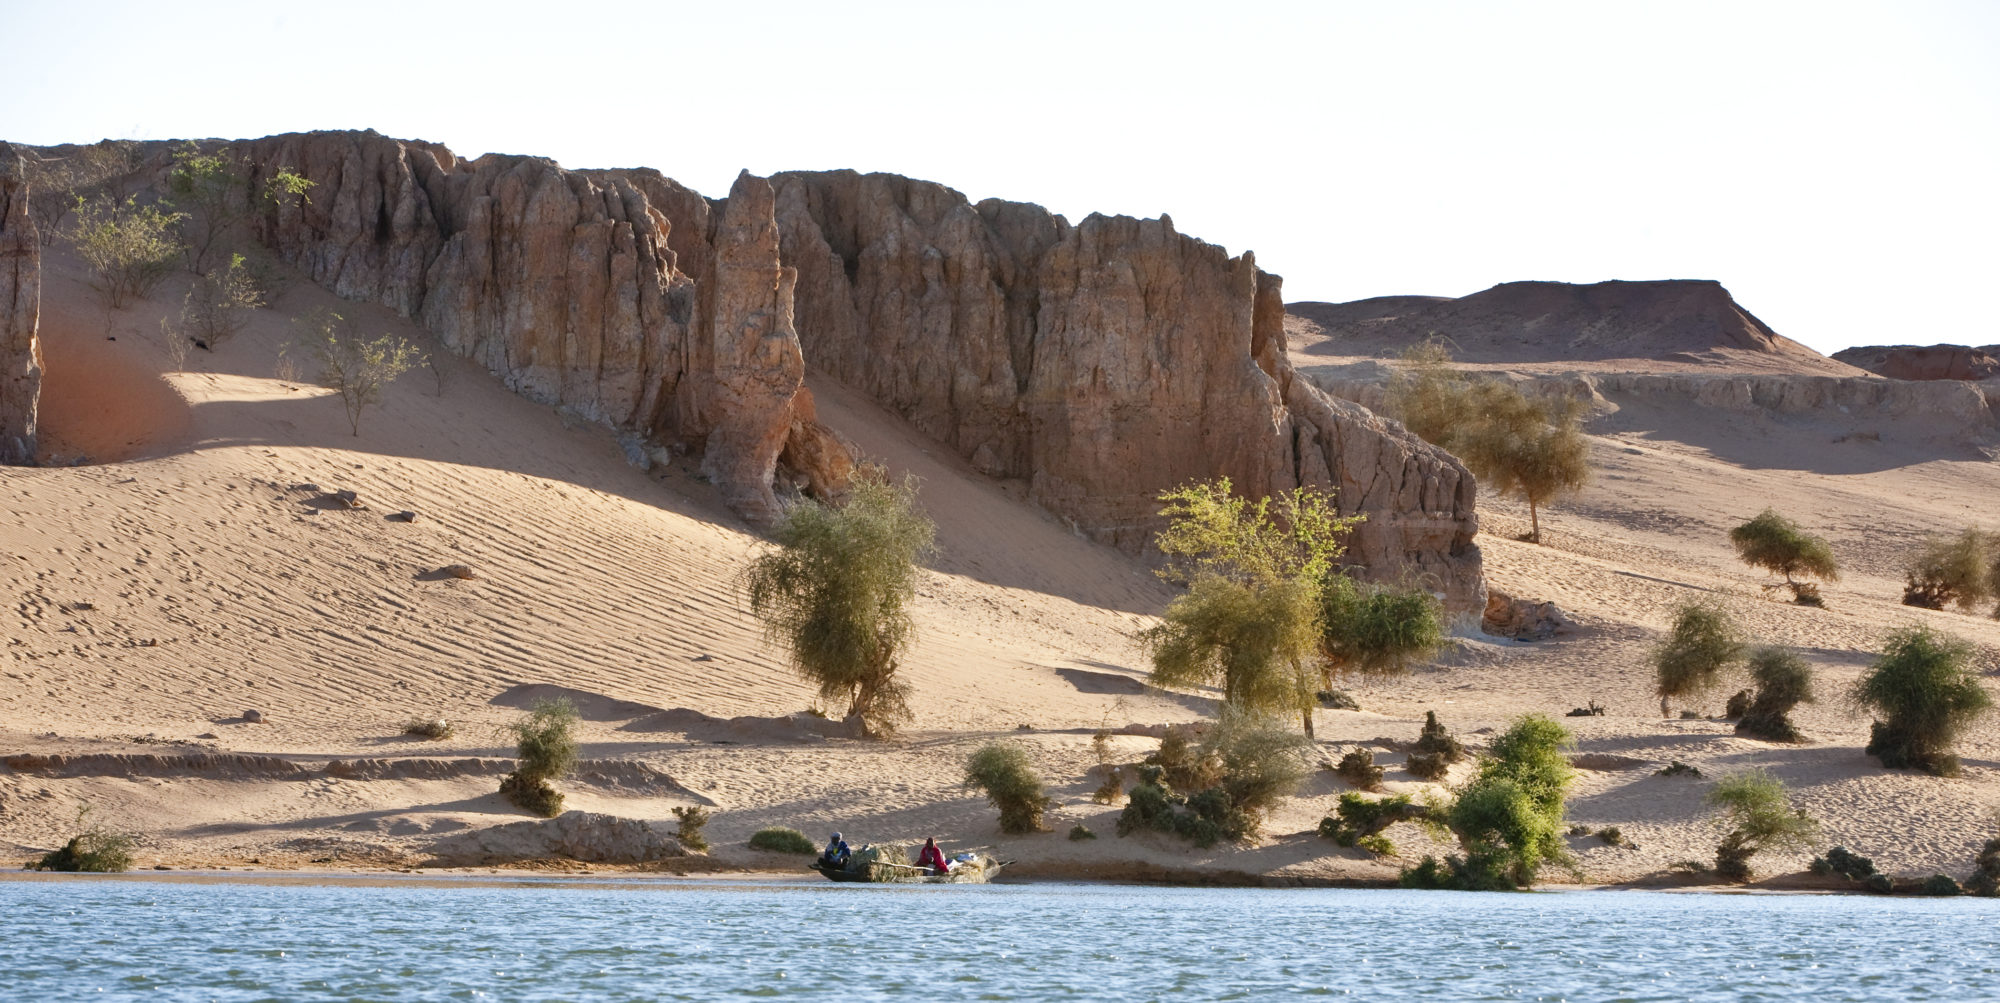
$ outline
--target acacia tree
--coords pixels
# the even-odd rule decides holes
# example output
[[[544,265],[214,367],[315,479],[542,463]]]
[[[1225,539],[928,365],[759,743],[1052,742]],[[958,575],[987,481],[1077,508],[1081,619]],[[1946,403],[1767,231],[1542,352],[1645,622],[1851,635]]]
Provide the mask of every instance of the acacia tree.
[[[769,638],[788,647],[794,668],[818,686],[822,699],[847,701],[847,719],[866,735],[884,735],[908,717],[907,689],[895,676],[900,656],[914,639],[914,624],[907,609],[915,593],[918,562],[934,551],[935,526],[916,506],[917,486],[913,478],[894,483],[878,470],[865,470],[852,484],[845,502],[836,506],[806,499],[791,509],[772,534],[779,547],[755,558],[745,579],[751,610],[763,621]]]
[[[1752,701],[1736,725],[1736,732],[1778,742],[1799,742],[1805,740],[1788,716],[1798,703],[1815,701],[1810,666],[1800,655],[1780,647],[1763,647],[1749,657],[1749,670],[1756,687]]]
[[[1653,652],[1652,660],[1656,670],[1656,688],[1663,717],[1669,713],[1669,700],[1706,692],[1718,682],[1724,669],[1743,658],[1746,645],[1741,628],[1727,610],[1717,603],[1693,600],[1679,606],[1667,637]]]
[[[1964,640],[1918,625],[1895,631],[1886,638],[1882,654],[1852,690],[1852,700],[1884,718],[1873,722],[1866,754],[1876,756],[1885,768],[1911,768],[1947,777],[1958,772],[1958,760],[1951,750],[1958,735],[1995,703],[1972,670],[1973,646]]]
[[[351,434],[358,436],[359,415],[366,406],[379,403],[383,388],[420,361],[420,357],[414,345],[402,338],[387,335],[371,340],[361,338],[340,314],[319,308],[295,321],[309,352],[318,364],[318,384],[334,391],[341,400],[350,422]]]
[[[212,351],[247,325],[252,311],[264,304],[264,297],[252,280],[242,254],[232,254],[230,262],[196,278],[184,299],[181,320],[186,333],[202,348]]]
[[[1798,524],[1767,507],[1751,520],[1730,530],[1729,537],[1741,560],[1750,565],[1783,576],[1783,585],[1792,591],[1796,604],[1820,606],[1819,588],[1812,583],[1795,581],[1797,576],[1815,577],[1827,582],[1839,581],[1838,563],[1827,540],[1804,532]]]
[[[150,205],[142,205],[129,196],[121,202],[104,199],[79,206],[70,235],[80,257],[97,278],[94,287],[109,309],[120,309],[131,299],[146,297],[171,270],[177,247],[171,231],[182,215]]]
[[[1707,804],[1721,809],[1721,822],[1729,828],[1716,847],[1716,873],[1731,882],[1746,882],[1753,876],[1749,863],[1751,856],[1766,850],[1810,847],[1817,836],[1820,825],[1801,810],[1792,809],[1783,782],[1760,767],[1723,777],[1705,797]]]
[[[1529,503],[1531,519],[1530,541],[1540,543],[1539,507],[1582,488],[1589,480],[1588,444],[1582,432],[1583,404],[1572,398],[1531,399],[1514,386],[1489,378],[1475,380],[1449,368],[1450,355],[1439,345],[1430,342],[1404,354],[1404,367],[1390,383],[1389,407],[1412,432],[1460,457],[1470,471],[1498,494],[1516,496]]]
[[[1165,686],[1220,684],[1229,707],[1257,715],[1297,709],[1311,735],[1313,663],[1322,642],[1321,589],[1344,548],[1339,538],[1362,519],[1335,515],[1331,495],[1314,488],[1297,488],[1274,497],[1252,500],[1233,495],[1227,477],[1192,484],[1161,494],[1168,525],[1156,539],[1169,564],[1158,573],[1167,580],[1187,584],[1186,592],[1172,600],[1160,624],[1141,633],[1140,640],[1152,650],[1154,683]]]
[[[198,274],[207,274],[211,255],[220,247],[237,225],[251,217],[257,209],[245,168],[229,147],[204,153],[192,142],[176,154],[167,184],[172,197],[186,212],[182,233],[189,269]],[[260,193],[265,200],[275,203],[289,199],[305,199],[314,183],[286,167],[278,167],[266,181]]]

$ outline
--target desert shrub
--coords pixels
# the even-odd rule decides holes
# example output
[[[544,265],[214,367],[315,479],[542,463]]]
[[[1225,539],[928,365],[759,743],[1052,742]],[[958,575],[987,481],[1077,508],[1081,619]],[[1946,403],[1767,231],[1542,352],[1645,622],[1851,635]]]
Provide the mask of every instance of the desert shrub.
[[[26,865],[30,870],[68,872],[122,872],[130,869],[134,861],[132,851],[137,841],[131,836],[106,830],[89,822],[91,807],[86,804],[79,807],[75,825],[77,831],[63,846]]]
[[[1335,773],[1353,787],[1363,790],[1373,791],[1380,790],[1384,770],[1375,764],[1372,751],[1363,748],[1349,751],[1339,761],[1335,768]]]
[[[906,687],[896,677],[900,656],[914,640],[914,622],[909,613],[920,562],[934,550],[935,526],[918,508],[915,479],[892,482],[879,471],[869,470],[854,479],[846,501],[836,506],[808,499],[791,508],[772,534],[779,548],[756,557],[746,578],[751,611],[763,621],[768,638],[787,647],[795,670],[818,686],[822,699],[846,701],[848,719],[873,736],[888,733],[909,716]]]
[[[193,339],[197,345],[211,351],[236,334],[249,322],[252,311],[264,304],[263,294],[255,287],[244,264],[244,255],[234,254],[228,263],[197,277],[184,298],[181,314],[181,333]]]
[[[1934,897],[1955,896],[1962,894],[1964,890],[1955,879],[1941,873],[1932,875],[1924,881],[1919,890],[1921,894]]]
[[[705,852],[711,847],[704,835],[705,826],[712,820],[712,813],[701,805],[676,806],[670,810],[677,820],[675,836],[686,849],[695,852]],[[806,845],[809,851],[812,847],[809,840]]]
[[[1587,706],[1574,708],[1565,713],[1565,717],[1583,717],[1604,716],[1608,710],[1593,700]]]
[[[1851,691],[1854,702],[1884,718],[1873,723],[1866,753],[1877,757],[1885,768],[1911,768],[1945,776],[1957,774],[1958,762],[1951,750],[1959,733],[1993,704],[1971,667],[1974,649],[1969,643],[1921,625],[1894,631],[1885,641],[1883,652]]]
[[[1839,874],[1855,881],[1862,881],[1877,873],[1872,860],[1849,851],[1843,846],[1834,846],[1823,856],[1816,856],[1808,866],[1808,872],[1817,875]]]
[[[1798,524],[1767,507],[1758,516],[1730,530],[1729,537],[1743,563],[1784,576],[1783,585],[1792,591],[1796,602],[1805,605],[1820,605],[1817,588],[1795,581],[1796,576],[1814,577],[1830,582],[1839,580],[1838,563],[1828,542],[1824,538],[1805,533]]]
[[[1571,734],[1552,718],[1527,714],[1494,741],[1490,753],[1480,759],[1478,772],[1443,813],[1443,822],[1457,837],[1463,852],[1439,864],[1429,859],[1406,872],[1405,881],[1413,887],[1437,887],[1436,881],[1443,880],[1446,886],[1478,890],[1506,890],[1532,885],[1541,868],[1549,864],[1573,865],[1562,841],[1564,801],[1575,772],[1564,752]]]
[[[1762,769],[1758,768],[1722,777],[1704,800],[1722,811],[1722,823],[1731,827],[1716,847],[1716,873],[1727,881],[1744,882],[1751,878],[1750,858],[1763,850],[1807,847],[1817,838],[1818,822],[1790,806],[1784,783]]]
[[[1029,761],[1027,753],[1017,745],[995,742],[981,747],[967,759],[965,783],[984,792],[990,804],[999,810],[999,825],[1002,832],[1012,834],[1046,831],[1043,821],[1044,812],[1055,803],[1046,793],[1042,779]]]
[[[1405,766],[1410,773],[1424,779],[1437,780],[1446,775],[1449,766],[1464,759],[1466,755],[1463,745],[1438,720],[1434,711],[1427,711],[1425,724]]]
[[[1315,692],[1315,699],[1319,706],[1326,709],[1359,711],[1361,707],[1356,699],[1347,691],[1335,689],[1327,689]]]
[[[1346,574],[1330,573],[1321,586],[1321,653],[1330,672],[1354,672],[1377,675],[1403,673],[1412,662],[1434,655],[1446,642],[1446,624],[1441,602],[1428,590],[1412,587],[1393,587],[1360,582]]]
[[[1975,861],[1975,872],[1964,882],[1964,891],[1968,894],[1989,897],[2000,895],[2000,839],[1988,839]]]
[[[1953,603],[1966,610],[1991,596],[1997,584],[1991,575],[1997,554],[1991,535],[1969,526],[1955,537],[1927,536],[1922,547],[1906,569],[1906,586],[1902,601],[1906,605],[1940,611]]]
[[[180,230],[189,268],[198,274],[207,272],[211,258],[230,241],[239,225],[256,213],[257,203],[245,164],[227,148],[204,152],[192,141],[175,153],[168,179],[168,190],[177,207],[187,210]],[[305,199],[314,183],[281,166],[267,179],[261,193],[271,203]]]
[[[1662,716],[1668,715],[1670,699],[1685,698],[1713,689],[1726,668],[1742,658],[1745,646],[1742,631],[1729,611],[1716,602],[1691,600],[1678,607],[1668,635],[1651,654],[1656,673],[1656,693],[1660,696]]]
[[[1078,841],[1093,840],[1097,838],[1096,834],[1086,826],[1080,823],[1073,826],[1068,835],[1068,839],[1072,841]]]
[[[1340,797],[1335,816],[1323,818],[1318,827],[1319,834],[1342,846],[1360,846],[1382,855],[1394,855],[1393,844],[1381,835],[1390,826],[1402,821],[1435,822],[1435,814],[1429,806],[1415,803],[1409,795],[1398,795],[1377,799],[1370,799],[1356,792],[1347,792]]]
[[[520,808],[543,817],[554,817],[561,813],[563,796],[554,790],[550,782],[561,778],[573,768],[579,756],[579,746],[576,731],[579,715],[574,705],[566,699],[538,700],[523,718],[507,726],[506,730],[516,739],[517,769],[502,780],[500,792]]]
[[[1622,847],[1631,847],[1631,843],[1625,836],[1620,828],[1615,826],[1607,826],[1596,831],[1595,835],[1603,842],[1608,845]]]
[[[295,320],[302,340],[318,368],[317,383],[336,392],[349,419],[351,434],[358,436],[359,417],[365,407],[379,403],[384,388],[418,362],[418,353],[413,345],[399,337],[385,336],[372,340],[363,339],[339,313],[317,309]]]
[[[144,298],[172,271],[178,248],[172,229],[182,216],[153,206],[141,205],[131,196],[120,203],[107,198],[79,207],[70,234],[79,256],[95,275],[94,287],[109,308],[118,309],[134,298]]]
[[[1226,711],[1205,737],[1201,748],[1221,766],[1221,776],[1216,788],[1224,793],[1233,809],[1246,815],[1249,822],[1248,831],[1254,834],[1266,813],[1281,799],[1291,795],[1308,774],[1302,755],[1309,743],[1300,736],[1281,727],[1270,719]]]
[[[1737,733],[1780,742],[1800,742],[1804,738],[1789,718],[1789,713],[1798,703],[1814,701],[1811,668],[1801,656],[1782,648],[1764,647],[1754,652],[1749,659],[1750,672],[1756,687],[1755,693],[1738,717]]]
[[[816,854],[819,849],[812,840],[799,831],[788,827],[767,827],[754,832],[748,841],[749,848],[771,852],[794,854]]]
[[[1213,786],[1221,780],[1222,764],[1188,739],[1188,731],[1179,727],[1169,727],[1162,736],[1159,748],[1145,758],[1144,762],[1161,768],[1165,782],[1174,789],[1186,791],[1201,790]]]
[[[455,727],[452,722],[442,717],[418,717],[408,720],[404,725],[402,734],[420,737],[430,740],[442,740],[450,738],[455,734]]]
[[[1307,773],[1301,756],[1306,740],[1259,716],[1226,712],[1194,753],[1196,761],[1215,764],[1215,783],[1188,797],[1174,793],[1165,767],[1153,762],[1139,767],[1139,782],[1127,794],[1128,802],[1118,821],[1117,832],[1122,837],[1136,831],[1170,832],[1205,848],[1223,840],[1237,841],[1257,834],[1265,814],[1279,799],[1292,793]]]
[[[1684,776],[1696,779],[1703,778],[1702,771],[1695,767],[1681,762],[1677,760],[1673,760],[1666,766],[1656,771],[1654,775],[1664,777],[1675,777]]]
[[[1754,697],[1754,691],[1748,688],[1739,690],[1730,696],[1726,702],[1723,717],[1727,719],[1740,719],[1747,712]]]
[[[1091,798],[1094,803],[1109,805],[1115,804],[1123,794],[1123,772],[1119,767],[1108,765],[1101,766],[1105,780],[1098,787],[1092,791]]]
[[[1235,710],[1253,713],[1299,712],[1308,736],[1312,729],[1313,690],[1308,676],[1322,641],[1320,593],[1343,547],[1340,539],[1360,518],[1336,516],[1331,494],[1308,487],[1254,500],[1233,495],[1227,477],[1192,484],[1159,495],[1167,524],[1155,541],[1169,561],[1160,576],[1188,587],[1169,604],[1160,624],[1141,633],[1140,640],[1151,653],[1153,682],[1163,686],[1220,685],[1225,703]]]

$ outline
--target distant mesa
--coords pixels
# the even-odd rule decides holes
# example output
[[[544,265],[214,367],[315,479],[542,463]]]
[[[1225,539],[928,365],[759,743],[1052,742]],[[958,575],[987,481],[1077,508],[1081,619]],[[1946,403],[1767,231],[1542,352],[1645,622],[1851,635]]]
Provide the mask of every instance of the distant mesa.
[[[1287,304],[1288,314],[1317,326],[1324,339],[1306,350],[1323,355],[1389,357],[1434,336],[1444,339],[1456,360],[1473,363],[1515,363],[1649,359],[1694,362],[1762,356],[1831,372],[1837,368],[1811,348],[1780,335],[1738,304],[1719,282],[1708,280],[1656,280],[1577,284],[1541,281],[1508,282],[1465,297],[1392,296],[1341,303],[1302,302]]]
[[[1858,346],[1834,353],[1834,359],[1891,379],[1916,381],[1923,380],[1948,380],[1979,381],[2000,377],[2000,344],[1978,348],[1960,345],[1941,344],[1929,346]]]

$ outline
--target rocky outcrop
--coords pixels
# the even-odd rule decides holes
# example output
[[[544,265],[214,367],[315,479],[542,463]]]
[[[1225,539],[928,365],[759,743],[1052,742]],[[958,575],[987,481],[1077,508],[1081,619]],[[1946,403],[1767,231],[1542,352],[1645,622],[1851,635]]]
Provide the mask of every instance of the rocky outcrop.
[[[1944,380],[1979,381],[2000,377],[2000,360],[1989,350],[1958,345],[1936,345],[1932,346],[1858,346],[1833,353],[1835,359],[1891,379],[1911,381]]]
[[[33,464],[37,446],[37,415],[42,369],[37,333],[40,296],[40,240],[29,210],[29,192],[21,159],[7,144],[0,143],[0,464]]]
[[[432,866],[477,866],[528,860],[567,859],[606,864],[639,864],[690,855],[678,840],[659,832],[647,821],[572,810],[552,819],[517,822],[453,834],[435,841],[430,848]]]
[[[1725,358],[1737,366],[1838,375],[1846,369],[1805,346],[1779,335],[1737,303],[1720,283],[1707,280],[1658,280],[1577,284],[1537,281],[1508,282],[1461,298],[1398,296],[1343,303],[1293,303],[1286,309],[1314,327],[1318,339],[1310,351],[1332,355],[1389,357],[1434,336],[1444,338],[1458,361],[1516,363],[1630,359],[1664,359],[1693,364]]]
[[[1076,225],[1033,205],[990,200],[975,205],[947,187],[899,177],[838,172],[739,178],[728,200],[714,204],[650,170],[567,171],[544,159],[491,155],[464,162],[436,144],[390,140],[370,132],[287,135],[242,144],[255,180],[286,166],[315,182],[310,201],[264,209],[260,234],[280,255],[341,296],[383,303],[419,320],[453,350],[481,362],[521,393],[649,438],[703,451],[703,466],[736,510],[757,521],[776,513],[773,484],[834,492],[853,467],[851,450],[816,418],[801,384],[806,361],[864,392],[991,475],[1024,481],[1029,497],[1092,538],[1141,554],[1159,526],[1157,494],[1189,480],[1226,476],[1253,496],[1305,484],[1335,488],[1342,511],[1367,513],[1350,555],[1386,578],[1419,571],[1465,613],[1483,609],[1473,481],[1458,462],[1360,408],[1334,400],[1294,376],[1286,357],[1281,282],[1241,256],[1177,233],[1171,220],[1093,216]]]
[[[1179,234],[1171,221],[1092,216],[1075,225],[1036,206],[990,200],[975,205],[944,186],[888,175],[830,172],[775,175],[783,259],[798,270],[794,315],[808,360],[892,409],[990,475],[1023,481],[1032,500],[1067,520],[1083,535],[1140,554],[1160,527],[1158,493],[1191,480],[1227,476],[1247,494],[1260,495],[1304,484],[1334,488],[1341,511],[1369,515],[1351,541],[1350,556],[1386,578],[1416,571],[1445,593],[1453,610],[1483,610],[1472,478],[1456,460],[1357,406],[1332,399],[1294,374],[1286,357],[1280,280],[1257,269],[1254,259]]]
[[[803,364],[789,318],[789,279],[779,262],[767,183],[747,176],[739,181],[733,209],[717,212],[706,199],[650,170],[570,171],[542,158],[490,155],[464,162],[440,145],[343,131],[278,136],[239,145],[255,184],[279,168],[290,168],[315,183],[307,199],[266,207],[258,222],[261,239],[314,281],[347,298],[381,303],[421,322],[447,348],[482,364],[521,394],[644,437],[705,453],[705,466],[733,507],[755,522],[774,515],[773,473],[788,445],[814,465],[803,482],[834,492],[843,465],[826,455],[844,447],[811,419],[809,403],[801,403]]]

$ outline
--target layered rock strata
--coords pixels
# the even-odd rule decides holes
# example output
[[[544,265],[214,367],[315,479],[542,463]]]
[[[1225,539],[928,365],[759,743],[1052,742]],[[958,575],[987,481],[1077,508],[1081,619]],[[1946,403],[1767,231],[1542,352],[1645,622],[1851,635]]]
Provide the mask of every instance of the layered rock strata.
[[[1833,353],[1835,359],[1891,379],[1911,381],[1945,380],[1978,381],[2000,377],[2000,361],[1992,350],[1960,345],[1939,345],[1929,346],[1858,346]]]
[[[1241,256],[1177,233],[1171,220],[1093,216],[1075,225],[1034,205],[987,200],[976,205],[942,185],[850,171],[739,179],[728,201],[712,203],[650,170],[566,171],[543,159],[491,155],[463,162],[442,147],[363,133],[312,133],[242,143],[255,181],[284,166],[315,182],[310,201],[265,209],[259,235],[287,260],[339,295],[383,303],[419,320],[452,350],[481,362],[522,393],[633,432],[703,450],[705,467],[740,513],[761,521],[775,512],[772,481],[835,491],[854,461],[837,435],[816,421],[801,382],[807,361],[874,398],[990,475],[1024,481],[1031,498],[1091,538],[1141,554],[1159,525],[1157,494],[1189,480],[1228,475],[1245,493],[1262,494],[1305,484],[1336,489],[1341,510],[1369,515],[1351,542],[1351,557],[1383,577],[1421,576],[1462,612],[1483,610],[1473,479],[1456,460],[1359,407],[1333,399],[1294,375],[1285,357],[1280,281]]]
[[[0,463],[18,465],[34,463],[37,445],[37,412],[42,369],[38,338],[40,275],[40,240],[28,207],[29,193],[25,170],[16,151],[0,143]]]

